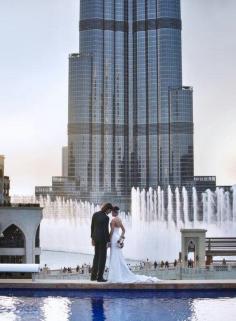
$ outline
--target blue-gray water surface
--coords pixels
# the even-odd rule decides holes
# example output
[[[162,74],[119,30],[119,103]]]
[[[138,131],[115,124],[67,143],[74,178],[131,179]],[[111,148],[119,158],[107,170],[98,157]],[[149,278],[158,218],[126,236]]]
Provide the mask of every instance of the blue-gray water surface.
[[[236,321],[236,292],[154,292],[95,292],[49,291],[50,292],[41,291],[31,292],[33,291],[19,290],[14,291],[8,290],[2,290],[0,293],[0,321],[223,321]]]

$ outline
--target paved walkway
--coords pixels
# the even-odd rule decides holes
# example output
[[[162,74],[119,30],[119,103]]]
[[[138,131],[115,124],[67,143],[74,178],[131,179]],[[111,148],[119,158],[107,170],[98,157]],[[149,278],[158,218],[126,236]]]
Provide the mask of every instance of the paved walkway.
[[[168,280],[161,281],[157,283],[107,283],[101,283],[84,280],[39,280],[35,281],[29,280],[18,280],[2,279],[0,282],[0,289],[41,289],[49,289],[80,290],[147,290],[200,290],[223,289],[231,289],[236,290],[236,280]]]

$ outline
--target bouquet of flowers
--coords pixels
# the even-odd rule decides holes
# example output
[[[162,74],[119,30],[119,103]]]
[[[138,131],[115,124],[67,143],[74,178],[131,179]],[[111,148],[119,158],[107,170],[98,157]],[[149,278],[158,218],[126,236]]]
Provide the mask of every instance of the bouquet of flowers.
[[[123,236],[122,235],[118,241],[117,240],[117,245],[119,248],[123,248],[124,246],[124,241],[125,237]]]

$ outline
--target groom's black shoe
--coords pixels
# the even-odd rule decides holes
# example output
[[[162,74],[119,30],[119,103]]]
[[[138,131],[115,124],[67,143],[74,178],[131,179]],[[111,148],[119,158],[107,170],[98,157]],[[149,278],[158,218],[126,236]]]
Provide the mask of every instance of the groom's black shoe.
[[[99,278],[98,277],[97,282],[107,282],[107,280],[103,278]]]

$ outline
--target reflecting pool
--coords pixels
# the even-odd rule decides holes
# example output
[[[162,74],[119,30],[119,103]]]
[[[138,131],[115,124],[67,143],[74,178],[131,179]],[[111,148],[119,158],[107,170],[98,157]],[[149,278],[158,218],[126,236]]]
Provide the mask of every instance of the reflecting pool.
[[[174,292],[167,291],[159,292],[152,291],[144,292],[135,291],[131,292],[126,291],[122,292],[118,291],[102,292],[55,291],[39,291],[33,292],[29,290],[5,290],[0,292],[0,320],[5,321],[104,321],[186,321],[235,321],[236,309],[236,292],[201,292],[197,291],[193,292],[188,291]]]

